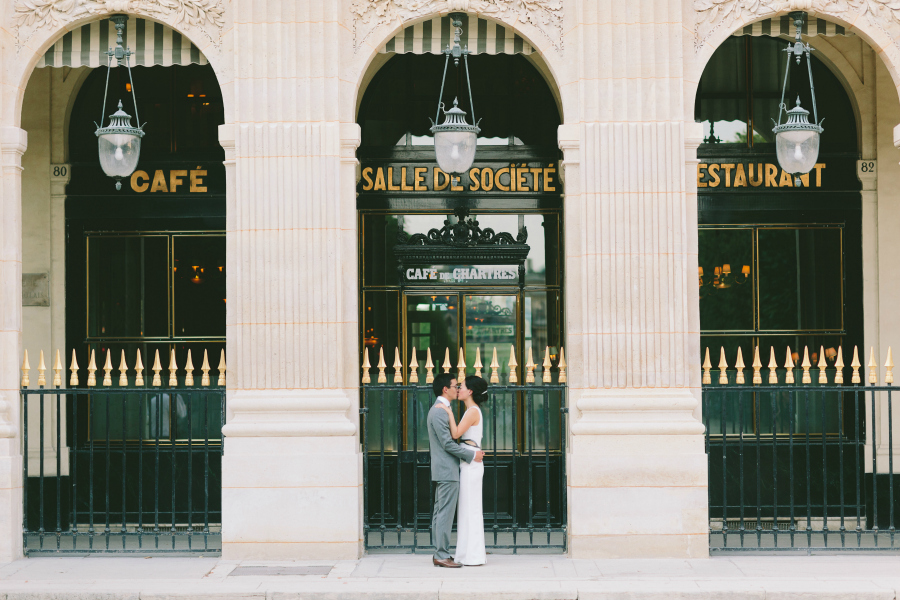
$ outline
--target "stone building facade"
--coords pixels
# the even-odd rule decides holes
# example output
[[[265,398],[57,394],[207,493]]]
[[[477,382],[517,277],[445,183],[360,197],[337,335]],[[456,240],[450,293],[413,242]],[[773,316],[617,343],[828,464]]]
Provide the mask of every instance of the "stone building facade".
[[[700,407],[701,357],[699,297],[694,278],[698,267],[698,155],[705,134],[695,119],[695,98],[703,70],[718,47],[746,26],[802,9],[851,35],[810,37],[810,43],[849,93],[858,129],[859,159],[878,165],[862,174],[863,312],[865,343],[880,349],[900,336],[900,321],[890,306],[900,284],[890,271],[899,242],[891,233],[900,216],[891,191],[898,183],[900,14],[881,0],[795,0],[773,1],[401,0],[124,0],[18,0],[2,6],[0,36],[0,391],[0,560],[22,556],[23,447],[19,387],[22,350],[66,348],[64,209],[68,176],[56,167],[71,164],[69,130],[73,104],[92,67],[37,68],[64,35],[116,13],[163,25],[194,45],[213,69],[225,108],[217,139],[224,149],[227,391],[226,450],[222,465],[222,541],[224,558],[355,558],[362,550],[363,462],[359,426],[360,300],[357,200],[362,136],[358,115],[365,89],[392,58],[383,48],[406,29],[458,10],[521,38],[532,50],[526,57],[545,80],[558,106],[565,245],[564,330],[569,376],[567,447],[568,549],[573,557],[655,556],[695,557],[708,555],[707,464]],[[22,306],[22,273],[49,273],[49,307]]]

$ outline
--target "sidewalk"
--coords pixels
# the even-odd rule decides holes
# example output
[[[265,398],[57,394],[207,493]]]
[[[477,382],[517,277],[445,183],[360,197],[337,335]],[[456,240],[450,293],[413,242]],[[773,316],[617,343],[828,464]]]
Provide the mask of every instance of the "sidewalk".
[[[667,600],[682,598],[734,600],[878,598],[894,600],[900,597],[900,555],[782,556],[734,556],[687,560],[572,560],[564,557],[491,555],[487,566],[454,570],[434,568],[429,555],[377,555],[354,561],[238,562],[207,558],[175,557],[94,557],[25,559],[0,566],[0,600],[89,600],[149,600],[186,599],[197,600],[292,599],[327,600],[350,599],[371,600],[596,600],[617,598]]]

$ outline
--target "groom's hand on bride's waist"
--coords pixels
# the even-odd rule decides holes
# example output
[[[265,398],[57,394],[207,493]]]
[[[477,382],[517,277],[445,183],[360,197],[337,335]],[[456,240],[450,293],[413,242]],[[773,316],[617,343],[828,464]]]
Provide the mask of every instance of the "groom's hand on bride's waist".
[[[483,451],[479,450],[475,452],[475,456],[473,460],[476,462],[482,462],[485,454]]]

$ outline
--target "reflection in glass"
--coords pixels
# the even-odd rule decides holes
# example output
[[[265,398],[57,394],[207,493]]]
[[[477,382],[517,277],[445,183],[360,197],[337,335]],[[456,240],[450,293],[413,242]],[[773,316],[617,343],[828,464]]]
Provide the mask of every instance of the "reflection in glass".
[[[752,260],[753,250],[753,229],[700,229],[698,234],[699,248],[699,258],[700,316],[702,329],[708,331],[742,330],[754,328]]]
[[[174,324],[175,334],[181,336],[209,336],[220,335],[225,318],[226,305],[225,270],[225,235],[214,236],[178,236],[174,238]]]

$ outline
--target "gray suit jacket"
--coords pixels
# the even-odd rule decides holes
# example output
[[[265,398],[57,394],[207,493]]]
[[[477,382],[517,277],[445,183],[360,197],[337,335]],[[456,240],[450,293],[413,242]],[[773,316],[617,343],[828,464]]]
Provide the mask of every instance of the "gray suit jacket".
[[[451,436],[449,428],[449,415],[435,403],[429,411],[427,421],[431,461],[431,481],[459,481],[459,461],[463,460],[470,464],[474,458],[474,451],[458,444]]]

